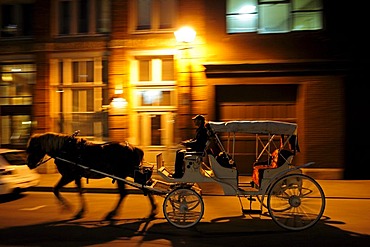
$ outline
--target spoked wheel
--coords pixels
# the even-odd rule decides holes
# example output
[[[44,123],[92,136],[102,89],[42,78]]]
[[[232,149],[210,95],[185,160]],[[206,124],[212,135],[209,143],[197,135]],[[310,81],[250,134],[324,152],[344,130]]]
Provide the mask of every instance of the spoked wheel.
[[[300,174],[291,174],[281,178],[274,183],[269,191],[267,202],[268,211],[273,220],[280,226],[285,229],[298,231],[299,230],[303,230],[311,227],[319,221],[324,212],[325,206],[325,195],[320,185],[312,178],[306,175]]]
[[[164,215],[167,221],[174,226],[180,228],[188,228],[193,226],[197,224],[201,219],[204,213],[204,203],[201,197],[198,193],[191,189],[185,188],[180,188],[170,192],[166,197],[163,204],[163,209]]]

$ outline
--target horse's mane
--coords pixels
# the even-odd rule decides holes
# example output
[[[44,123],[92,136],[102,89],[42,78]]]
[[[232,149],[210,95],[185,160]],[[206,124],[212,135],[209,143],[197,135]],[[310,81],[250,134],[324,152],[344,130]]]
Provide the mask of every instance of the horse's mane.
[[[34,146],[38,146],[42,148],[46,153],[53,153],[58,151],[62,149],[66,142],[73,139],[78,143],[83,143],[87,141],[81,138],[75,138],[77,137],[72,138],[71,135],[64,134],[60,133],[48,132],[47,133],[37,134],[33,134],[30,139],[27,145],[28,148],[32,148]]]
[[[35,147],[41,148],[45,153],[52,154],[58,153],[61,150],[66,147],[67,142],[72,143],[76,146],[94,146],[99,144],[91,142],[83,138],[76,137],[72,137],[71,135],[61,133],[49,132],[45,133],[37,133],[32,135],[28,142],[27,147],[28,149],[32,149]],[[144,154],[143,150],[127,142],[121,144],[122,146],[126,146],[127,149],[131,151],[136,153],[141,162],[143,158]]]

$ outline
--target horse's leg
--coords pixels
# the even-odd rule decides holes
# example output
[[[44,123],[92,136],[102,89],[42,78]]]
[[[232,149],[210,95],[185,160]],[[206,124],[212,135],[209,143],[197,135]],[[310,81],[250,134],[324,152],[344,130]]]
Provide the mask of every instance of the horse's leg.
[[[105,216],[105,220],[112,220],[113,217],[117,215],[118,211],[119,208],[124,199],[127,195],[128,193],[125,187],[125,183],[122,181],[118,180],[117,183],[120,196],[118,201],[116,205],[112,211],[108,213],[106,217]]]
[[[154,218],[158,213],[158,206],[155,199],[154,195],[150,192],[147,192],[147,195],[151,204],[151,212],[149,216],[149,218]]]
[[[85,212],[86,202],[85,204],[85,199],[83,195],[84,192],[82,186],[81,182],[81,178],[75,178],[75,183],[77,187],[80,199],[80,203],[81,207],[79,211],[79,213],[78,211],[74,217],[75,219],[79,219],[82,218]]]
[[[64,209],[70,210],[71,208],[69,204],[66,199],[63,198],[60,193],[61,188],[62,188],[66,185],[73,181],[73,178],[71,177],[67,177],[62,175],[62,176],[58,183],[54,186],[53,191],[54,194]]]

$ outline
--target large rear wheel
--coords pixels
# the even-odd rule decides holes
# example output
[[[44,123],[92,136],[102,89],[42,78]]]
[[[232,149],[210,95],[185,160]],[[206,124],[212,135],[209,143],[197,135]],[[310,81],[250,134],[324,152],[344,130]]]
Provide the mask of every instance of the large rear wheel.
[[[169,223],[176,227],[181,228],[188,228],[193,226],[197,224],[201,219],[204,213],[204,203],[201,197],[198,193],[191,189],[185,188],[180,188],[172,191],[167,195],[164,201],[163,206],[163,212],[166,219]]]
[[[273,220],[280,226],[285,229],[298,231],[299,230],[303,230],[311,227],[317,223],[323,215],[325,207],[325,195],[320,185],[312,178],[306,175],[300,174],[290,174],[278,179],[272,186],[268,193],[267,204],[269,213]]]

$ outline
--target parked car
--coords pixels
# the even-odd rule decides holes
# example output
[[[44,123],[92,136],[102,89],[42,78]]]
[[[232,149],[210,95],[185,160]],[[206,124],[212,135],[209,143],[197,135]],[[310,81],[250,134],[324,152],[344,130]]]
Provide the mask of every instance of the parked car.
[[[25,150],[9,149],[0,148],[0,195],[16,193],[20,193],[25,190],[31,187],[39,185],[40,179],[40,174],[33,170],[29,169],[26,163],[27,154]]]

